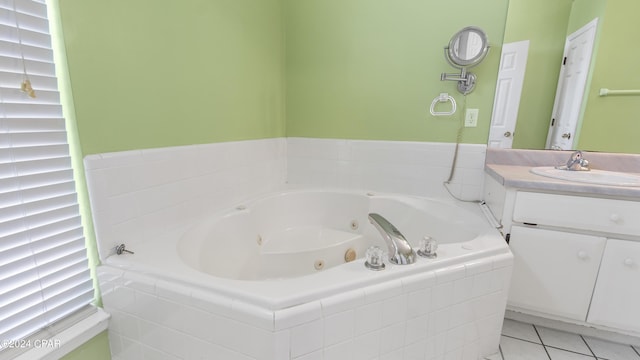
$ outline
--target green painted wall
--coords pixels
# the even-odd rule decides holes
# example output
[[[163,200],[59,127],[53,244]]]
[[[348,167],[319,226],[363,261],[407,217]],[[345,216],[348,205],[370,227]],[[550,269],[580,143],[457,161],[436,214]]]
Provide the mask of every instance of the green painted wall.
[[[99,263],[95,234],[90,209],[89,199],[85,176],[81,150],[79,142],[79,136],[76,125],[75,110],[69,76],[66,54],[64,50],[64,36],[61,23],[59,0],[47,0],[48,15],[52,37],[52,44],[54,51],[54,59],[56,66],[56,71],[65,120],[72,163],[78,196],[78,200],[89,261],[95,292],[94,304],[102,307],[96,272],[96,267]],[[97,360],[110,360],[111,356],[107,330],[99,334],[71,352],[62,358],[62,360],[82,360],[86,359]]]
[[[312,0],[308,1],[276,0],[233,0],[170,2],[160,7],[150,0],[132,2],[87,0],[80,2],[59,0],[82,155],[112,151],[281,136],[297,136],[442,141],[454,141],[462,108],[454,119],[435,118],[427,113],[431,100],[441,92],[453,93],[461,106],[465,101],[455,92],[455,82],[439,82],[440,72],[455,72],[444,60],[441,49],[458,29],[471,24],[483,27],[488,33],[492,49],[484,63],[474,69],[479,78],[477,89],[467,97],[467,106],[480,108],[479,127],[465,129],[463,142],[484,143],[487,137],[508,0],[488,0],[481,3],[458,0],[446,2],[409,0]],[[452,17],[441,16],[462,8],[467,9]]]
[[[467,107],[480,108],[479,127],[464,129],[462,141],[469,143],[486,143],[491,115],[507,7],[507,0],[470,1],[466,0],[438,1],[408,0],[285,0],[287,105],[286,132],[288,136],[451,142],[455,141],[463,110],[464,99],[456,90],[456,82],[440,82],[440,72],[457,72],[444,59],[443,48],[454,33],[468,25],[478,25],[487,32],[492,47],[489,55],[482,64],[472,70],[478,74],[478,84],[475,91],[467,96]],[[441,91],[454,95],[459,104],[459,110],[454,117],[433,117],[428,113],[431,102]]]
[[[90,0],[59,0],[82,155],[113,151],[284,136],[283,20],[280,0],[210,0],[166,1],[159,4],[156,0],[114,1]]]
[[[61,358],[61,360],[110,360],[111,358],[109,348],[108,331],[104,331],[76,349],[72,352]]]
[[[606,9],[607,0],[580,0],[578,1],[574,1],[571,12],[567,30],[566,33],[568,35],[573,33],[581,28],[598,16],[599,21],[604,21],[603,17]],[[596,48],[593,52],[597,52]],[[596,38],[596,45],[598,42]]]
[[[573,0],[534,1],[528,0],[510,0],[505,32],[504,43],[530,40],[526,71],[522,90],[520,106],[513,144],[513,148],[536,149],[544,148],[551,117],[566,35]]]
[[[640,89],[640,68],[637,63],[640,56],[640,48],[636,44],[635,36],[640,33],[640,23],[636,17],[640,10],[640,2],[636,0],[607,0],[604,19],[602,26],[598,51],[595,57],[595,66],[593,70],[591,83],[588,92],[588,101],[585,112],[582,129],[579,140],[579,148],[613,152],[640,153],[640,142],[637,137],[640,132],[640,96],[619,96],[599,97],[599,88],[620,89]]]

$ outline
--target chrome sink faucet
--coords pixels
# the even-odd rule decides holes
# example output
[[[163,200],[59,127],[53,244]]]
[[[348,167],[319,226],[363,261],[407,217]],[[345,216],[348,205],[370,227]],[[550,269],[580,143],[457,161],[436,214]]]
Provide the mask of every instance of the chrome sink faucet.
[[[372,225],[380,232],[388,247],[389,257],[389,262],[399,265],[413,264],[416,260],[416,254],[409,243],[396,227],[390,223],[387,219],[376,213],[370,213],[368,217]]]
[[[562,166],[556,166],[557,169],[575,171],[590,171],[589,163],[585,158],[584,160],[582,151],[579,150],[572,153],[568,161],[567,161],[566,165]]]

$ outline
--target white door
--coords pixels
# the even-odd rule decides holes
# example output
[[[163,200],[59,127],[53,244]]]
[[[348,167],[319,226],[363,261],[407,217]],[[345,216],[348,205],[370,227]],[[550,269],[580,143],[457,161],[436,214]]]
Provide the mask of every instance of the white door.
[[[560,73],[552,117],[548,134],[546,148],[550,149],[565,150],[573,149],[576,138],[576,131],[579,118],[594,45],[597,26],[597,18],[567,37],[562,65]]]
[[[516,125],[521,94],[528,56],[529,40],[503,44],[492,117],[488,145],[489,147],[506,148],[511,148]]]

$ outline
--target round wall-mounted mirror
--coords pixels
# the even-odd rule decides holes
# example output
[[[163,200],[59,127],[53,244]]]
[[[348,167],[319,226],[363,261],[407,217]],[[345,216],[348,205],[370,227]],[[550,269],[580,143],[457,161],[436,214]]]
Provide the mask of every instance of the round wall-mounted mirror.
[[[455,34],[451,39],[447,48],[447,57],[453,66],[456,66],[462,68],[470,68],[480,63],[484,58],[489,50],[487,34],[480,28],[474,26],[470,26],[464,28]]]

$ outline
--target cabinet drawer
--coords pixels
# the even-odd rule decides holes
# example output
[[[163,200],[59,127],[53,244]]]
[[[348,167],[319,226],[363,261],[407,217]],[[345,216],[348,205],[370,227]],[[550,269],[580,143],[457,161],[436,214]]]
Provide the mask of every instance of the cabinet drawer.
[[[610,199],[527,192],[517,192],[513,218],[517,222],[554,226],[618,234],[636,235],[640,233],[640,202]]]

